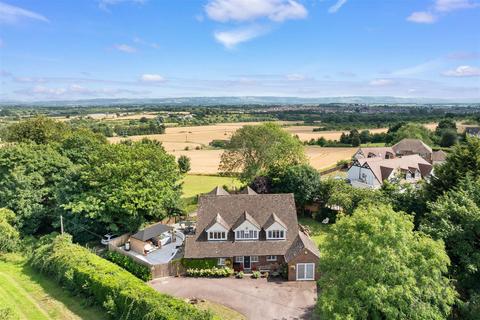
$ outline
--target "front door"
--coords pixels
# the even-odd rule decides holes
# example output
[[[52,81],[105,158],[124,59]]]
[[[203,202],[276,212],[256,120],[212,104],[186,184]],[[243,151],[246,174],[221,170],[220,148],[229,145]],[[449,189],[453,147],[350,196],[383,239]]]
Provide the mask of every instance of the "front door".
[[[244,269],[251,269],[251,263],[250,256],[244,256]]]

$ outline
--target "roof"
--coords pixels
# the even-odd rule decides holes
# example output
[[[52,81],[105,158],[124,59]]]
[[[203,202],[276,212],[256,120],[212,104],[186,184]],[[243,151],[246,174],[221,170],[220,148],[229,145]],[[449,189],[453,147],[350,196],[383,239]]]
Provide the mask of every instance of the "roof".
[[[261,227],[255,219],[246,211],[244,211],[244,213],[240,216],[232,227],[232,230],[234,230],[238,228],[243,222],[247,221],[249,222],[260,230],[261,228]]]
[[[213,190],[206,194],[211,195],[228,195],[230,194],[221,187],[222,186],[218,186],[213,189]]]
[[[435,162],[444,161],[446,160],[447,155],[448,154],[441,150],[437,151],[434,151],[432,154],[432,162],[435,161]]]
[[[224,227],[225,229],[229,230],[230,228],[230,227],[221,216],[218,212],[216,216],[213,220],[212,220],[210,224],[209,224],[204,228],[207,230],[217,223]]]
[[[266,223],[263,227],[265,228],[263,229],[267,229],[276,222],[282,226],[286,229],[288,229],[285,223],[283,223],[279,217],[274,213],[272,213],[272,214],[269,218]]]
[[[403,139],[392,147],[396,154],[430,154],[432,153],[432,149],[422,141],[418,139]]]
[[[364,156],[363,157],[367,158],[369,154],[373,154],[377,157],[385,158],[385,157],[387,153],[392,153],[390,154],[395,155],[395,153],[392,147],[362,147],[358,149],[359,150],[355,153],[355,157],[360,154]]]
[[[199,197],[196,233],[194,236],[188,236],[185,241],[185,258],[226,257],[248,255],[285,255],[298,235],[298,224],[295,203],[293,194],[259,194],[255,195],[241,194],[234,194],[227,196],[217,196],[205,195]],[[266,240],[265,230],[260,230],[258,241],[234,241],[234,235],[232,231],[228,232],[227,241],[207,241],[205,228],[215,217],[219,212],[228,225],[234,226],[239,219],[252,218],[262,229],[269,223],[273,213],[288,229],[285,240]]]
[[[312,239],[311,239],[304,233],[300,231],[299,230],[297,238],[294,241],[292,245],[289,249],[285,255],[285,259],[287,263],[297,256],[299,254],[305,249],[306,249],[318,257],[320,257],[320,253],[318,248]]]
[[[357,159],[358,163],[362,166],[368,166],[378,180],[380,182],[381,182],[388,178],[393,170],[399,169],[412,171],[416,169],[420,171],[422,177],[428,176],[432,169],[432,165],[416,153],[412,155],[408,155],[400,158],[387,159],[375,158],[371,158]]]
[[[465,133],[469,134],[470,135],[480,135],[480,127],[468,127],[466,128],[465,129]]]
[[[173,227],[161,223],[157,223],[143,229],[139,231],[130,237],[143,241],[145,241],[157,236],[167,231],[169,231],[173,230]]]
[[[256,192],[248,186],[247,187],[243,189],[238,193],[241,194],[255,195],[258,193]]]

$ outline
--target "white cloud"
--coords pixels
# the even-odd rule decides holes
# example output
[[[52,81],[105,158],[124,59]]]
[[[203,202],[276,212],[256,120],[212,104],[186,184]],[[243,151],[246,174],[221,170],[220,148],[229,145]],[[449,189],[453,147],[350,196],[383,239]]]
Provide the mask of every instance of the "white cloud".
[[[380,86],[378,87],[388,86],[394,84],[394,81],[390,79],[377,79],[370,81],[369,85],[370,84],[372,86]]]
[[[480,76],[480,68],[464,65],[465,66],[460,66],[452,70],[451,70],[446,71],[442,74],[446,76],[457,77],[473,77]]]
[[[265,28],[254,26],[239,28],[227,31],[218,31],[214,33],[215,39],[222,44],[228,49],[232,49],[240,43],[245,42],[260,36],[269,31]]]
[[[234,21],[249,21],[261,18],[266,18],[276,22],[280,22],[291,19],[304,19],[308,14],[307,9],[300,3],[294,0],[210,0],[208,4],[205,7],[206,14],[210,19],[221,22]]]
[[[469,9],[474,8],[479,6],[479,4],[468,0],[436,0],[435,5],[435,10],[441,12],[447,12],[462,9]]]
[[[335,13],[348,1],[346,0],[337,0],[337,2],[329,8],[328,12],[331,13]]]
[[[137,50],[136,48],[126,44],[117,44],[113,47],[119,51],[121,51],[127,53],[133,53],[137,52]]]
[[[165,78],[162,76],[158,74],[143,74],[140,78],[140,79],[142,82],[155,83],[165,82]]]
[[[306,79],[305,75],[296,73],[292,73],[294,74],[290,74],[286,75],[286,79],[290,81],[301,81]]]
[[[4,3],[5,2],[0,2],[0,23],[4,23],[13,24],[23,19],[31,19],[40,21],[45,22],[49,22],[49,20],[44,16],[38,13],[31,11],[18,7]]]
[[[139,37],[134,37],[132,41],[138,44],[150,47],[155,49],[159,49],[160,47],[160,45],[158,43],[154,42],[149,42]]]
[[[420,11],[422,12],[413,12],[408,18],[407,16],[407,20],[411,22],[429,24],[434,23],[437,19],[437,17],[431,13],[424,11]]]

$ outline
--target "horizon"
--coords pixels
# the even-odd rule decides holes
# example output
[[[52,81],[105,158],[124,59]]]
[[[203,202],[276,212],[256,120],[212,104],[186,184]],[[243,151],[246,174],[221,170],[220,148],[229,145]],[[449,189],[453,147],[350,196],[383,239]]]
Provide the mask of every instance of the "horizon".
[[[319,1],[299,0],[196,0],[182,3],[181,11],[175,2],[146,0],[87,0],[71,5],[54,1],[9,0],[0,2],[0,100],[25,103],[86,100],[93,99],[162,99],[240,97],[269,97],[311,99],[362,97],[442,101],[468,103],[480,101],[480,33],[474,32],[480,28],[480,1],[473,0],[385,1],[325,0]]]

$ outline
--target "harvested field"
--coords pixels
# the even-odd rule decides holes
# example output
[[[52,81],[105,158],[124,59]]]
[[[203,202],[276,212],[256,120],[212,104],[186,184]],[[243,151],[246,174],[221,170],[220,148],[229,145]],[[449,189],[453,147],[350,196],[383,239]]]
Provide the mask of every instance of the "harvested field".
[[[324,148],[316,146],[306,146],[306,152],[307,156],[311,165],[318,170],[324,169],[334,165],[341,160],[349,160],[358,149],[359,148]]]

